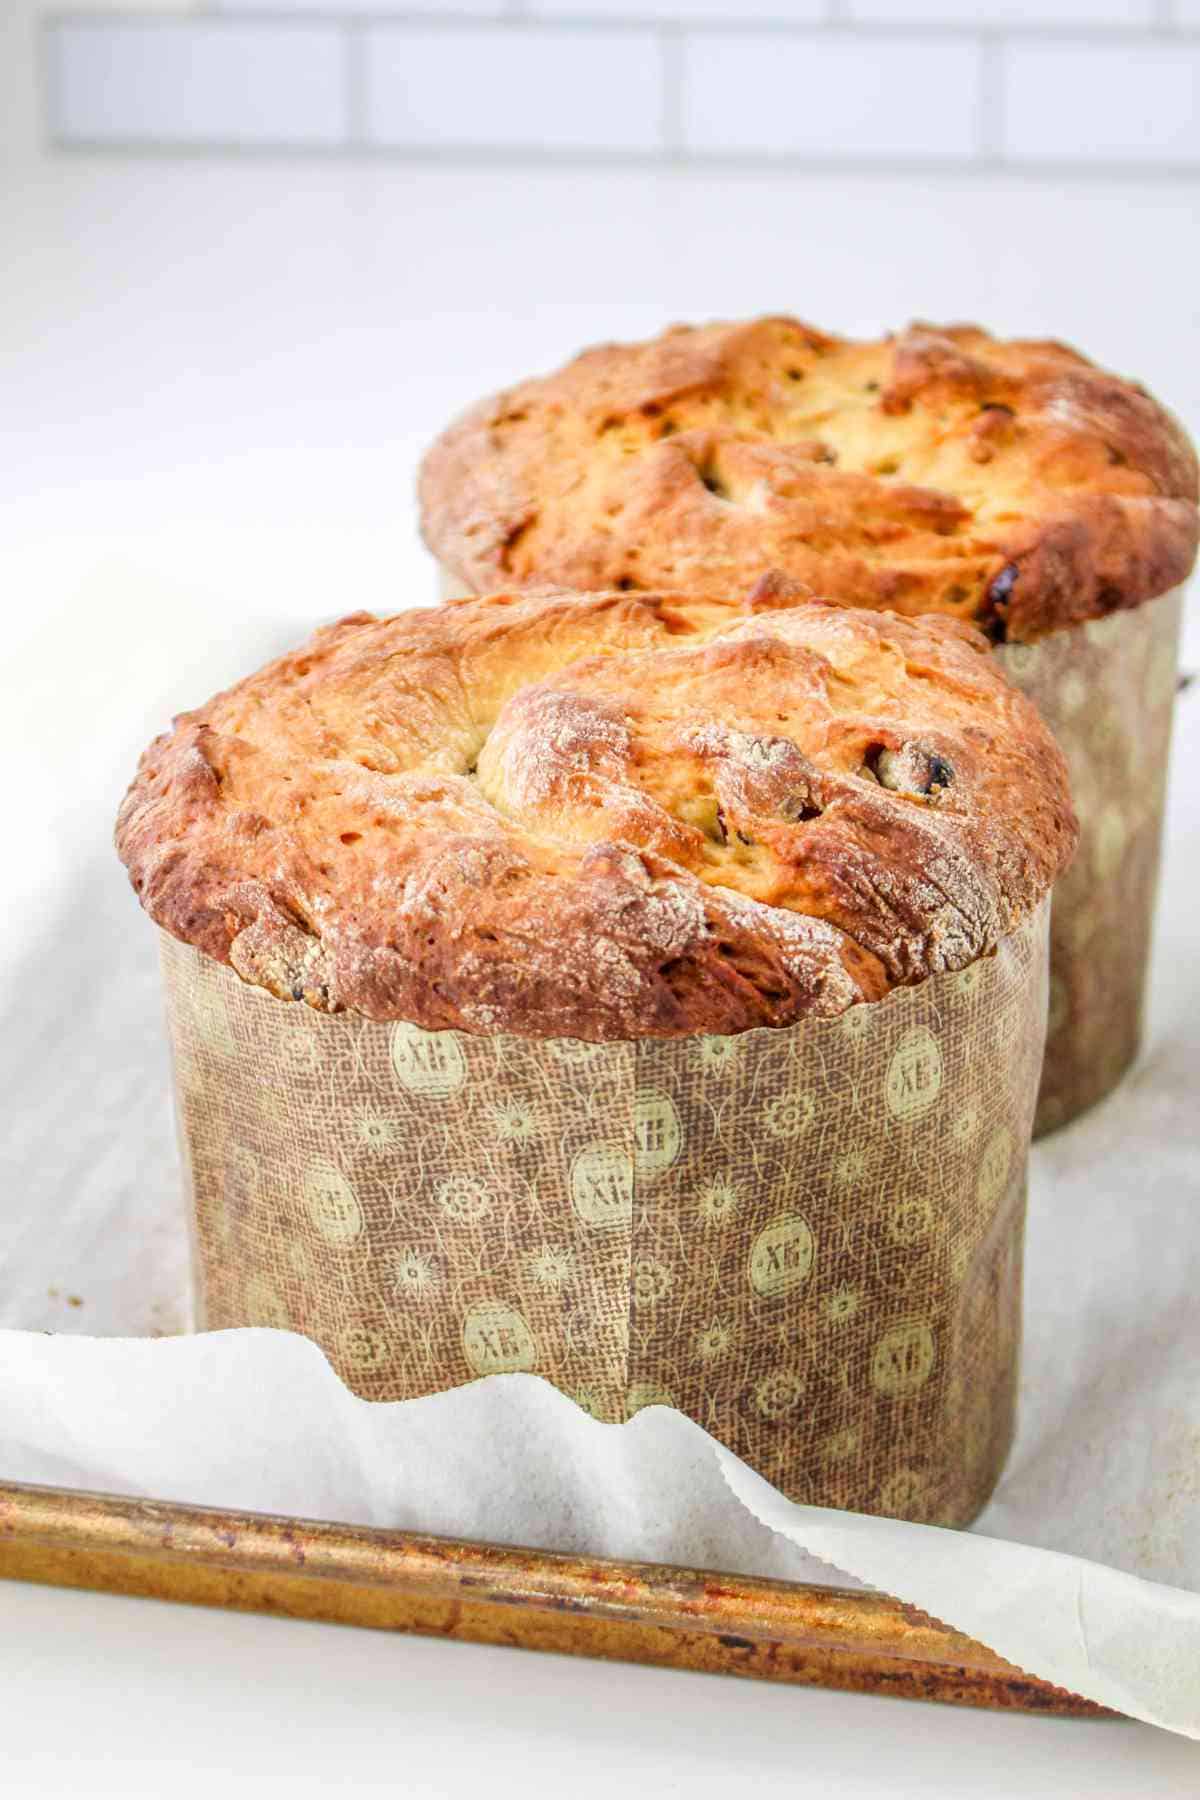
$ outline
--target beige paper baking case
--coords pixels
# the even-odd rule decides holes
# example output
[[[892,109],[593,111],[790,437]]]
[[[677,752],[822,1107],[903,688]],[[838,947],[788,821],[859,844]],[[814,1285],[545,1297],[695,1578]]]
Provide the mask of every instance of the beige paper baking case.
[[[735,1035],[600,1044],[441,1032],[318,1012],[266,996],[196,949],[161,938],[182,1150],[193,1209],[201,1324],[291,1327],[316,1341],[354,1392],[380,1401],[425,1395],[494,1373],[526,1370],[545,1377],[601,1420],[620,1422],[656,1402],[679,1407],[793,1498],[950,1524],[967,1522],[988,1498],[1011,1442],[1018,1354],[1026,1164],[1045,1029],[1048,906],[974,965],[828,1019]]]
[[[1037,705],[1066,757],[1081,834],[1075,861],[1055,888],[1052,917],[1049,1031],[1034,1136],[1068,1123],[1110,1093],[1133,1062],[1139,1048],[1159,868],[1183,592],[1178,589],[1141,607],[1050,635],[1032,645],[1004,645],[996,651],[1007,677]],[[445,600],[466,596],[462,580],[439,564],[440,593]]]
[[[1007,644],[997,652],[1007,677],[1036,704],[1065,754],[1080,831],[1077,856],[1055,887],[1052,904],[1050,1001],[1047,1045],[1034,1134],[1068,1123],[1111,1091],[1135,1059],[1141,1040],[1145,991],[1158,882],[1171,731],[1177,682],[1182,589],[1151,603],[1046,637],[1032,645]]]

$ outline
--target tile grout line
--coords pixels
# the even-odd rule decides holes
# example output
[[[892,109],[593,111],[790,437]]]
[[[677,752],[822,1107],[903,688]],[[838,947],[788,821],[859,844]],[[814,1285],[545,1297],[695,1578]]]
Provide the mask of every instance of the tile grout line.
[[[1007,72],[1003,46],[998,40],[984,39],[980,47],[980,86],[977,113],[977,156],[982,166],[997,166],[1002,162],[1005,136],[1005,107]]]
[[[350,20],[342,34],[344,100],[346,108],[346,133],[343,148],[359,148],[367,144],[366,67],[366,33],[360,20]]]
[[[668,156],[683,156],[685,151],[683,117],[684,62],[685,52],[684,32],[673,22],[662,28],[659,34],[662,84],[661,117],[662,148]]]
[[[87,25],[101,30],[108,25],[137,24],[177,28],[193,23],[235,26],[381,25],[400,30],[447,32],[532,29],[562,36],[649,33],[671,28],[684,37],[729,36],[819,41],[956,42],[1059,44],[1079,48],[1121,49],[1132,45],[1200,38],[1200,22],[1183,21],[1172,9],[1171,0],[1155,0],[1156,13],[1142,24],[1081,26],[1054,22],[1005,26],[947,21],[857,21],[839,11],[842,0],[830,0],[827,16],[810,20],[724,18],[666,19],[637,16],[553,15],[530,14],[526,0],[508,0],[503,14],[485,15],[456,12],[412,12],[399,5],[395,9],[329,10],[297,4],[294,11],[250,4],[231,10],[228,0],[201,0],[202,11],[167,13],[158,8],[140,11],[135,3],[114,7],[73,9],[69,2],[43,14],[44,25]]]
[[[806,153],[655,151],[598,148],[543,151],[492,145],[445,144],[432,148],[365,141],[355,144],[294,139],[252,142],[212,139],[193,141],[82,137],[54,134],[48,145],[57,154],[110,156],[119,160],[190,161],[231,158],[250,161],[282,157],[311,164],[344,156],[361,163],[388,163],[416,168],[440,168],[460,172],[501,167],[535,175],[571,171],[654,173],[669,170],[704,176],[791,178],[805,176],[908,180],[917,177],[967,182],[996,177],[1021,181],[1128,182],[1144,186],[1159,181],[1195,184],[1200,177],[1200,162],[1167,158],[1157,161],[1133,162],[1107,157],[1092,162],[1051,156],[1003,157],[989,163],[970,152],[938,156],[832,155],[821,157]]]
[[[55,41],[62,26],[83,25],[100,30],[132,19],[171,30],[188,27],[321,28],[337,46],[344,117],[343,136],[323,147],[325,152],[369,150],[369,31],[418,32],[430,27],[468,35],[498,29],[518,40],[533,27],[564,43],[619,33],[658,58],[658,147],[652,151],[627,151],[603,140],[578,154],[595,164],[641,156],[660,166],[695,168],[721,161],[687,143],[685,127],[688,46],[712,41],[713,29],[760,42],[892,44],[972,44],[978,65],[978,95],[971,124],[973,147],[941,155],[932,149],[903,158],[903,167],[997,171],[1033,166],[1116,173],[1135,179],[1161,171],[1173,176],[1200,168],[1199,157],[1095,155],[1085,148],[1080,156],[1010,158],[1006,151],[1010,79],[1008,48],[1048,44],[1094,50],[1158,44],[1190,50],[1200,41],[1200,20],[1186,22],[1178,14],[1179,0],[1152,0],[1153,15],[1133,30],[962,28],[913,30],[911,22],[885,28],[846,19],[849,0],[828,0],[824,22],[704,21],[530,17],[527,0],[507,0],[503,17],[364,12],[360,4],[349,12],[228,10],[234,0],[194,0],[200,9],[189,14],[58,12],[47,15],[38,34],[39,108],[45,144],[67,149],[83,144],[58,118]],[[867,167],[872,158],[835,150],[826,155],[784,151],[780,159],[750,145],[727,154],[734,167],[763,166],[779,159],[792,168],[842,170]],[[138,138],[136,117],[126,120],[134,135],[108,140],[107,146],[124,154],[188,151],[180,140]],[[454,143],[452,134],[439,153],[461,163],[475,153],[473,146]],[[559,160],[560,152],[510,151],[530,166]],[[398,157],[422,157],[421,146],[402,142],[381,148]],[[195,148],[236,152],[247,147],[216,138]],[[298,148],[320,153],[317,140],[300,138]],[[481,146],[481,160],[494,154]]]

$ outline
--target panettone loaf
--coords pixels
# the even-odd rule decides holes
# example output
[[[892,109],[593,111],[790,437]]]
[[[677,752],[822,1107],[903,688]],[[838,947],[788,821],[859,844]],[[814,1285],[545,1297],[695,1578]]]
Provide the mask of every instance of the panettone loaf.
[[[425,458],[420,483],[424,535],[442,564],[471,591],[554,582],[587,589],[678,590],[723,596],[777,569],[809,595],[915,615],[934,611],[978,622],[994,640],[1024,641],[1141,603],[1177,585],[1191,568],[1197,546],[1197,463],[1184,431],[1141,387],[1104,371],[1058,342],[999,341],[976,327],[915,325],[893,337],[859,343],[820,332],[792,318],[770,317],[744,323],[672,328],[648,343],[598,346],[547,377],[529,380],[477,406],[442,435]]]
[[[743,603],[646,593],[507,593],[382,620],[355,614],[179,720],[147,750],[118,818],[117,843],[145,909],[163,927],[277,996],[427,1027],[599,1039],[730,1032],[828,1014],[986,955],[1042,898],[1071,853],[1075,832],[1063,761],[1032,707],[1005,683],[979,632],[953,621],[779,601],[768,583]]]

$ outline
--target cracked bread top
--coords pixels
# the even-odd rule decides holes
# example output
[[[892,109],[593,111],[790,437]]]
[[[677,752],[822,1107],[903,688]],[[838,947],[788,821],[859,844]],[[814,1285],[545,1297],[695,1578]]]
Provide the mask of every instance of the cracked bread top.
[[[434,553],[471,590],[552,582],[584,588],[673,589],[721,596],[776,570],[810,595],[913,614],[939,612],[978,622],[993,638],[1025,641],[1151,599],[1181,582],[1195,561],[1198,528],[1196,456],[1180,424],[1141,387],[1104,371],[1061,343],[997,340],[976,327],[915,324],[895,336],[864,342],[834,337],[786,316],[741,323],[676,327],[645,343],[592,348],[552,375],[526,381],[476,407],[435,441],[421,468],[423,534]]]
[[[830,1014],[985,955],[1038,904],[1073,850],[1075,831],[1063,759],[1030,704],[1006,684],[979,633],[957,622],[777,601],[767,592],[742,603],[673,595],[547,591],[480,598],[385,619],[354,614],[180,719],[146,751],[118,816],[116,843],[145,909],[158,924],[278,997],[427,1027],[597,1039],[727,1032]]]

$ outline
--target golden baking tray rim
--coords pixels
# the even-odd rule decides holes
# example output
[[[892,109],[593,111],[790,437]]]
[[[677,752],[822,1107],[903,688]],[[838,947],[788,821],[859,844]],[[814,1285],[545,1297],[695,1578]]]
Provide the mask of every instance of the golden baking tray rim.
[[[529,1649],[845,1690],[1076,1717],[1111,1717],[1095,1704],[1026,1674],[972,1640],[887,1595],[363,1527],[13,1483],[0,1483],[0,1574],[2,1578]]]

